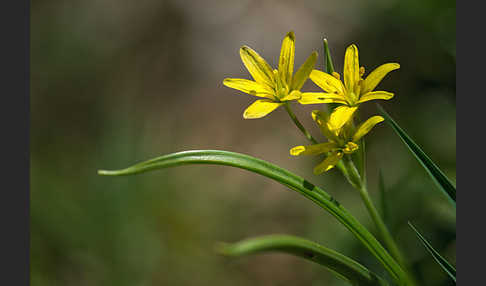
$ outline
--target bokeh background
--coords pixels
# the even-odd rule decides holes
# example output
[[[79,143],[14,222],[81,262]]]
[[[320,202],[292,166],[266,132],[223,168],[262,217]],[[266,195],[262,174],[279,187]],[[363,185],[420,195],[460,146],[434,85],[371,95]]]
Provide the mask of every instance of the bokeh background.
[[[300,66],[313,49],[320,53],[317,68],[323,68],[322,38],[328,38],[336,69],[341,71],[345,47],[354,42],[359,46],[361,64],[370,70],[385,62],[397,61],[402,69],[393,72],[379,85],[380,89],[394,91],[396,97],[381,104],[455,182],[456,170],[456,80],[455,0],[300,1],[144,0],[86,0],[82,1],[32,0],[31,8],[31,285],[185,285],[346,285],[320,266],[282,253],[234,258],[220,257],[213,248],[216,241],[232,242],[257,235],[284,233],[302,236],[349,255],[379,273],[384,271],[357,240],[331,216],[301,196],[270,180],[242,170],[219,166],[187,166],[129,177],[101,177],[96,174],[97,169],[118,169],[158,155],[190,149],[221,149],[245,153],[280,165],[323,187],[374,232],[373,226],[358,195],[336,170],[317,177],[311,171],[320,158],[289,156],[288,149],[306,142],[282,108],[260,120],[244,120],[241,113],[255,98],[222,86],[224,77],[250,78],[239,57],[238,48],[245,43],[258,51],[271,65],[276,66],[282,38],[290,29],[296,33],[296,66]],[[370,192],[384,214],[388,224],[407,256],[421,285],[454,285],[416,239],[406,222],[411,220],[443,255],[455,265],[455,212],[389,126],[383,124],[371,132],[367,142]],[[310,111],[320,106],[294,106],[296,113],[315,137],[322,138],[310,119]],[[386,191],[383,201],[377,190],[379,169],[383,173]],[[367,115],[377,114],[375,105],[369,102],[362,111]],[[318,91],[309,80],[304,89]]]

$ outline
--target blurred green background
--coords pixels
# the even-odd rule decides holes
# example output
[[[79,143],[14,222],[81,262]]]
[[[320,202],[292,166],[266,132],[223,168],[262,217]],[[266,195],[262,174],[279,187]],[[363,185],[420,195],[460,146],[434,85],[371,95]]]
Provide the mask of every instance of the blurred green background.
[[[277,164],[296,173],[321,186],[336,198],[374,233],[374,228],[358,195],[336,170],[321,176],[312,175],[312,168],[320,159],[313,157],[290,157],[290,147],[307,143],[282,108],[263,119],[243,121],[242,112],[255,98],[222,86],[224,77],[250,78],[239,57],[238,50],[244,43],[259,52],[272,65],[276,67],[281,41],[290,29],[296,33],[296,66],[300,66],[313,49],[320,53],[317,68],[323,69],[322,38],[328,38],[336,69],[341,72],[345,48],[352,43],[358,44],[361,64],[369,71],[385,62],[395,61],[401,63],[401,69],[390,74],[378,87],[396,93],[393,100],[381,104],[455,182],[456,170],[455,0],[410,1],[385,0],[363,1],[265,1],[87,0],[81,1],[35,0],[31,6],[31,285],[333,285],[346,285],[320,266],[291,256],[272,254],[234,258],[220,257],[213,251],[214,243],[220,241],[232,242],[257,235],[284,233],[302,236],[349,255],[380,273],[384,271],[357,240],[332,217],[304,198],[274,182],[246,171],[220,166],[188,166],[129,177],[101,177],[96,174],[97,169],[118,169],[155,156],[190,149],[221,149],[245,153]],[[409,259],[421,285],[454,285],[417,240],[407,224],[410,219],[443,255],[455,265],[455,211],[388,125],[383,124],[373,130],[367,140],[369,189],[378,206],[382,204],[377,190],[378,170],[382,170],[386,187],[386,221]],[[296,113],[314,136],[323,139],[308,114],[317,106],[295,106]],[[368,116],[378,112],[372,102],[362,108]],[[317,87],[308,81],[304,89],[318,91]]]

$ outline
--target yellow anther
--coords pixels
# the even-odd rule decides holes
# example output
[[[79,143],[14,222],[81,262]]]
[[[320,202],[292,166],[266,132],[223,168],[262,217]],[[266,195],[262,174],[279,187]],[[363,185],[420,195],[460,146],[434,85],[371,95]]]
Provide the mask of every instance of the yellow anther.
[[[277,81],[278,77],[278,70],[277,69],[273,69],[274,80]]]
[[[348,142],[342,150],[345,154],[349,154],[353,153],[359,148],[358,145],[353,142]]]
[[[360,67],[359,72],[360,77],[362,77],[363,76],[365,72],[365,69],[362,65],[362,67]]]
[[[332,75],[334,77],[339,80],[340,80],[340,74],[336,72],[333,72]]]

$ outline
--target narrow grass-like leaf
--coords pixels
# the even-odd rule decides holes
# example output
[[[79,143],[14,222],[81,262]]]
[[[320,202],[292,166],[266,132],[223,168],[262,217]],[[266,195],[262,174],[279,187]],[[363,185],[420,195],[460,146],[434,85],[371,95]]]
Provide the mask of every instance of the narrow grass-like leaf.
[[[324,47],[324,51],[325,55],[324,60],[325,58],[325,67],[324,65],[325,70],[324,71],[330,74],[331,74],[334,72],[334,68],[330,52],[327,39],[324,39],[323,41]]]
[[[312,201],[331,214],[358,238],[361,243],[374,255],[397,282],[401,285],[411,285],[407,275],[400,266],[370,232],[351,215],[343,206],[327,193],[323,190],[297,175],[275,165],[257,158],[242,154],[233,152],[214,150],[191,150],[170,154],[149,160],[132,166],[125,169],[112,171],[103,170],[99,170],[97,174],[104,175],[111,175],[115,176],[136,174],[152,170],[191,164],[210,164],[230,166],[248,170],[274,180],[282,184],[299,193]]]
[[[387,198],[384,181],[383,175],[381,169],[379,171],[379,190],[380,196],[381,210],[384,223],[387,224],[389,223],[389,213],[387,203]]]
[[[219,253],[230,256],[239,256],[256,253],[267,252],[281,252],[290,254],[304,258],[324,266],[340,278],[354,285],[380,286],[388,285],[386,281],[379,277],[362,265],[350,258],[314,242],[298,237],[287,235],[268,235],[259,237],[247,239],[233,244],[221,243],[216,246]]]
[[[333,62],[331,56],[330,50],[329,48],[327,39],[323,39],[324,53],[324,72],[331,74],[335,71],[334,69]],[[335,108],[339,106],[339,104],[333,103],[332,103],[327,104],[327,105],[329,112],[332,112]]]
[[[408,222],[409,225],[413,230],[418,238],[432,256],[434,259],[441,267],[451,278],[455,283],[456,281],[456,271],[455,267],[451,265],[448,261],[441,256],[438,251],[435,250],[432,246],[420,233],[413,225],[411,222]]]
[[[385,119],[386,122],[390,125],[405,144],[425,169],[441,191],[447,196],[452,204],[456,207],[456,188],[449,179],[438,167],[425,153],[410,137],[390,116],[378,103],[377,105],[378,109],[381,114]]]

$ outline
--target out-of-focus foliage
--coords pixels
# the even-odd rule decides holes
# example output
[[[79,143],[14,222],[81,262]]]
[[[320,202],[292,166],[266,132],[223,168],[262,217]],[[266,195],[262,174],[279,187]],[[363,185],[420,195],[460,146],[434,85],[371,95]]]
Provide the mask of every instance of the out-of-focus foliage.
[[[274,111],[270,117],[256,121],[242,120],[241,111],[253,99],[223,87],[220,81],[229,75],[245,78],[249,77],[237,56],[239,47],[244,44],[254,47],[275,67],[278,58],[281,36],[291,29],[297,34],[296,64],[302,63],[312,50],[319,49],[318,69],[322,69],[322,37],[328,38],[336,70],[341,71],[345,47],[354,42],[360,50],[360,62],[371,70],[380,63],[394,61],[401,63],[401,69],[380,84],[383,90],[394,90],[394,100],[381,103],[450,178],[455,178],[455,1],[297,1],[113,1],[79,1],[35,0],[31,9],[31,285],[344,285],[320,267],[294,257],[272,254],[231,259],[218,256],[212,249],[216,241],[234,241],[253,236],[275,233],[285,233],[305,237],[341,252],[381,274],[382,270],[365,249],[333,218],[294,193],[284,191],[280,185],[244,171],[222,167],[192,166],[124,178],[98,177],[95,171],[100,168],[117,169],[158,155],[191,149],[221,149],[245,153],[280,165],[323,187],[373,231],[373,226],[356,192],[345,183],[338,171],[322,176],[312,175],[312,167],[320,159],[296,160],[287,154],[290,147],[307,143],[282,110]],[[381,125],[367,141],[368,175],[372,196],[378,200],[378,168],[383,170],[389,226],[407,255],[421,285],[452,285],[450,280],[418,243],[406,221],[411,220],[447,260],[455,264],[455,213],[424,172],[390,128]],[[317,138],[320,132],[313,125],[310,112],[315,106],[296,109],[298,116]],[[365,115],[377,114],[371,103],[363,109]],[[309,81],[303,89],[318,91]]]

